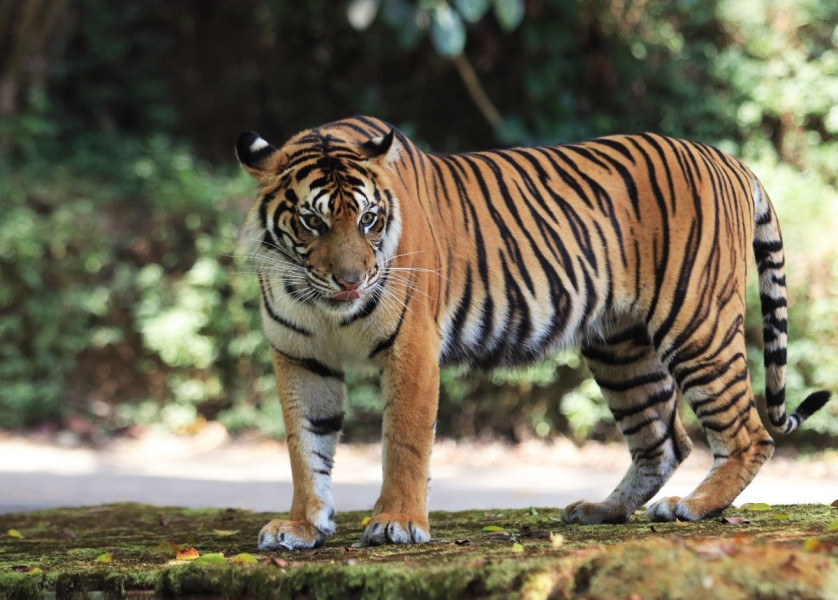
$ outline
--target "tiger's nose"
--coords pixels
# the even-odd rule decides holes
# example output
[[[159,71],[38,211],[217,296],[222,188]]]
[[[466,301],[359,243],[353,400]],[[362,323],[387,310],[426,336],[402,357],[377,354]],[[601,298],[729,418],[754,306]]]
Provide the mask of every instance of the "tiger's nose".
[[[361,285],[362,279],[361,275],[352,273],[353,274],[346,274],[339,276],[335,276],[335,280],[342,289],[342,290],[349,291],[357,289]]]

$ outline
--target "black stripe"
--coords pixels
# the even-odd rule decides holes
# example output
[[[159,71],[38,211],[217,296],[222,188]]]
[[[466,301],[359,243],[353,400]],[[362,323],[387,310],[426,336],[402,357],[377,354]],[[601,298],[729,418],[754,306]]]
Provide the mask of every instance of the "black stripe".
[[[764,351],[764,364],[766,367],[771,366],[785,366],[787,363],[787,355],[786,348],[779,348],[771,351]]]
[[[764,241],[760,240],[754,240],[753,245],[753,250],[756,255],[759,256],[780,251],[783,249],[783,244],[781,240],[777,239],[777,240]]]
[[[345,377],[344,372],[333,369],[323,364],[312,358],[301,358],[292,356],[280,350],[271,344],[273,350],[285,358],[296,363],[303,368],[318,376],[332,378],[343,381]]]
[[[396,327],[392,334],[378,343],[369,355],[368,358],[372,359],[379,353],[384,351],[392,347],[402,327],[407,310],[409,301],[412,296],[409,295],[405,297],[404,305]]]
[[[263,304],[270,318],[277,323],[289,329],[306,337],[312,337],[313,333],[285,319],[276,312],[273,307],[271,302],[269,289],[266,286],[262,276],[260,273],[259,280],[260,287],[263,299]]]
[[[342,428],[344,420],[344,413],[339,414],[327,417],[315,418],[306,418],[309,424],[306,429],[316,435],[327,435],[339,432]]]
[[[642,385],[661,382],[667,378],[669,374],[666,372],[655,372],[641,375],[640,375],[625,381],[611,381],[603,379],[596,379],[600,388],[616,392],[629,390]]]
[[[762,315],[768,314],[781,307],[787,307],[787,298],[774,298],[765,294],[760,294],[761,306]]]
[[[651,395],[642,403],[623,410],[611,408],[611,411],[616,421],[619,421],[628,416],[632,416],[656,405],[667,401],[672,397],[675,392],[675,387],[671,383],[668,387]]]
[[[662,421],[661,417],[657,414],[653,414],[636,424],[632,426],[625,429],[621,430],[624,436],[631,436],[652,423]]]

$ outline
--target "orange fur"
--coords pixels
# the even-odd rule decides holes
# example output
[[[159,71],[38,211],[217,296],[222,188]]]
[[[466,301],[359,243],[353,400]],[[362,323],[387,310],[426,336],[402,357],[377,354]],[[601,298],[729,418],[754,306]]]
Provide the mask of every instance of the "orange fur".
[[[611,495],[601,503],[578,502],[565,509],[565,520],[590,523],[622,521],[658,491],[689,451],[691,445],[678,418],[676,403],[682,396],[698,414],[716,458],[715,466],[691,496],[660,501],[649,508],[652,518],[694,520],[716,514],[732,502],[771,455],[774,444],[758,416],[747,372],[744,337],[745,280],[751,247],[757,259],[763,303],[770,428],[786,434],[826,401],[826,393],[815,394],[792,416],[784,412],[784,386],[787,315],[781,239],[773,208],[755,176],[737,160],[708,146],[653,135],[615,136],[577,144],[442,156],[425,154],[385,123],[363,116],[302,132],[277,149],[253,133],[242,134],[237,149],[242,164],[260,184],[260,196],[248,219],[249,250],[261,278],[264,328],[274,353],[274,365],[288,436],[295,487],[290,519],[271,521],[260,534],[260,548],[308,548],[322,543],[334,530],[330,474],[345,403],[344,369],[367,365],[382,372],[384,473],[382,490],[362,539],[366,544],[421,542],[431,538],[427,514],[428,471],[437,408],[439,364],[464,364],[487,368],[530,363],[562,345],[579,344],[632,452],[633,466]]]

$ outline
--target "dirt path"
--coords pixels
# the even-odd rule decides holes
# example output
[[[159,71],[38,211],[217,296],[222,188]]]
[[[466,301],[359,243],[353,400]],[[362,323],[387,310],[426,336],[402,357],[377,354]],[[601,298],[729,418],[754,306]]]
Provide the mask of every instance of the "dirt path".
[[[278,442],[231,441],[221,428],[208,427],[196,437],[184,438],[149,434],[138,440],[114,440],[103,448],[65,447],[59,444],[0,434],[0,513],[65,506],[82,506],[125,501],[191,507],[233,507],[264,511],[287,511],[291,500],[291,478],[286,448]],[[549,445],[533,442],[512,447],[499,443],[458,443],[438,440],[434,448],[430,510],[548,507],[560,507],[579,499],[602,500],[620,479],[629,463],[624,446],[589,444],[579,448],[564,440]],[[803,503],[830,503],[838,497],[838,451],[830,450],[796,461],[781,450],[736,502]],[[334,472],[334,495],[338,510],[368,510],[376,499],[381,477],[380,445],[340,445]],[[704,477],[713,459],[704,451],[696,449],[662,492],[666,495],[685,495]]]

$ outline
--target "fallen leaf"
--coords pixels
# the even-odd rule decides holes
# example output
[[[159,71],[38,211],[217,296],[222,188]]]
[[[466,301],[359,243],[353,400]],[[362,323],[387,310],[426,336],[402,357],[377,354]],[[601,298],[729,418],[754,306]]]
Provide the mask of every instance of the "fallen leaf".
[[[361,527],[365,527],[370,523],[372,519],[370,516],[367,516],[363,518],[360,524]]]
[[[495,525],[487,525],[489,526],[484,526],[482,530],[484,532],[502,532],[506,533],[506,530],[502,527]]]
[[[740,525],[751,524],[749,519],[742,517],[733,516],[729,517],[720,518],[720,522],[727,523],[735,525]]]
[[[789,521],[791,516],[787,513],[777,513],[770,516],[774,520],[785,521]]]
[[[105,563],[103,564],[111,563],[113,560],[112,554],[110,552],[106,552],[106,553],[100,555],[94,560],[98,563]]]
[[[24,537],[18,530],[14,529],[9,529],[6,534],[10,537],[18,539],[23,539]]]
[[[522,552],[524,551],[524,547],[520,543],[516,543],[512,545],[511,550],[513,552]]]
[[[769,504],[765,503],[746,503],[741,506],[740,510],[745,511],[757,512],[758,511],[769,511],[773,508]]]
[[[254,564],[258,563],[258,559],[251,554],[247,553],[239,553],[229,559],[230,564]]]
[[[827,531],[831,533],[834,532],[838,531],[838,518],[830,523],[827,529]]]
[[[289,566],[289,562],[285,560],[273,557],[268,560],[266,564],[271,565],[282,568],[285,568]]]
[[[176,560],[185,560],[189,561],[197,559],[200,555],[196,549],[192,547],[187,547],[177,551],[176,556]]]
[[[216,536],[223,537],[232,536],[238,534],[240,530],[225,530],[213,529],[212,531]]]
[[[220,553],[207,553],[196,558],[194,561],[195,564],[210,564],[227,565],[227,559]]]
[[[825,545],[820,540],[813,538],[809,538],[804,540],[802,544],[802,550],[809,552],[816,552],[825,550]]]
[[[549,538],[553,549],[556,549],[560,547],[564,544],[565,540],[564,536],[560,534],[556,534],[552,532],[550,532]]]

